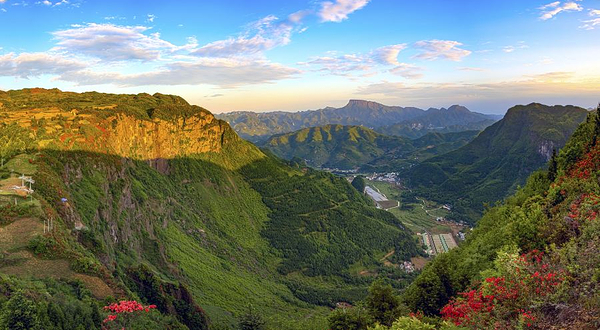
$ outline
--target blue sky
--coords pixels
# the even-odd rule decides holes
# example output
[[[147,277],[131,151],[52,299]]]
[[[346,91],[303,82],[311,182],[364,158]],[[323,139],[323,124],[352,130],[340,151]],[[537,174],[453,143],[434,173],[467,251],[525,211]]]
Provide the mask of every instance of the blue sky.
[[[283,110],[292,111],[344,105],[351,98],[368,99],[391,105],[433,107],[461,104],[483,113],[502,113],[511,105],[535,102],[593,107],[600,99],[600,0],[561,1],[513,0],[460,1],[434,0],[406,1],[396,0],[212,1],[182,1],[0,0],[0,90],[30,87],[60,88],[64,90],[121,93],[156,92],[177,94],[214,112],[241,110]]]

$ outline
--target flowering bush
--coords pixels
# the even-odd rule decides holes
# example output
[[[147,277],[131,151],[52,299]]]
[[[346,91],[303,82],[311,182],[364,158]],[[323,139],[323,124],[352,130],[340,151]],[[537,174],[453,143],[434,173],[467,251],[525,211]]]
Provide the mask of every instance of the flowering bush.
[[[133,319],[138,315],[142,313],[148,313],[151,309],[156,309],[156,305],[149,305],[145,306],[135,301],[119,301],[118,303],[114,303],[104,307],[104,310],[109,311],[109,315],[103,320],[103,329],[126,329],[126,326],[130,325]]]
[[[598,196],[593,193],[583,194],[573,202],[570,206],[570,210],[569,217],[575,220],[579,221],[584,220],[590,221],[596,219],[598,216],[600,208],[600,196]]]
[[[569,175],[571,178],[588,179],[594,174],[594,172],[600,171],[600,143],[590,149],[571,169]]]
[[[497,267],[502,276],[487,277],[476,289],[461,293],[441,310],[442,316],[456,325],[478,328],[492,327],[497,328],[510,328],[519,324],[529,327],[533,325],[536,319],[532,312],[526,309],[532,302],[555,292],[557,286],[562,283],[564,279],[560,271],[552,270],[549,264],[545,263],[543,253],[534,249],[530,253],[519,256],[517,254],[508,254],[500,255]]]

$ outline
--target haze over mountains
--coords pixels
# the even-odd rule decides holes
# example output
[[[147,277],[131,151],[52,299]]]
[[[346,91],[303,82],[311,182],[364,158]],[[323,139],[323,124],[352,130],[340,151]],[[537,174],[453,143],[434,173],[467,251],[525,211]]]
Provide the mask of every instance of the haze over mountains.
[[[499,116],[482,114],[470,111],[464,107],[456,105],[446,109],[436,109],[432,108],[427,110],[411,107],[387,106],[375,102],[360,100],[350,100],[346,106],[339,108],[328,107],[323,109],[297,112],[269,112],[265,113],[245,112],[236,112],[217,114],[217,117],[228,122],[240,136],[254,142],[263,141],[271,135],[290,132],[305,128],[331,124],[348,125],[361,125],[386,134],[416,138],[435,131],[450,132],[469,130],[480,130],[496,121]]]

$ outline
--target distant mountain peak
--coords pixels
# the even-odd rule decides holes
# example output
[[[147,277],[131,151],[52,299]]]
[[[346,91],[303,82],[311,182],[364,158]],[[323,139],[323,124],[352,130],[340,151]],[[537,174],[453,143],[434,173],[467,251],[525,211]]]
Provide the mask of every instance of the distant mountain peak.
[[[467,107],[460,105],[452,105],[446,110],[457,112],[471,112]]]
[[[364,100],[354,99],[350,99],[347,104],[346,107],[355,107],[374,108],[378,108],[382,106],[382,104],[376,102]]]

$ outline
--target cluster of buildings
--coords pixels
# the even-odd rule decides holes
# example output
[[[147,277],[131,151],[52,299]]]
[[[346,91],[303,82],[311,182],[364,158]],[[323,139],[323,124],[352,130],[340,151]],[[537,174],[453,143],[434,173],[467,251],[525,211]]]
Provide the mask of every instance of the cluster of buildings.
[[[415,271],[415,267],[413,263],[410,261],[404,261],[403,263],[399,264],[399,268],[404,270],[405,272],[410,273],[414,272]]]
[[[381,181],[386,182],[395,183],[399,181],[399,178],[398,173],[394,172],[389,172],[391,173],[373,173],[372,175],[366,176],[367,179],[373,181]]]

